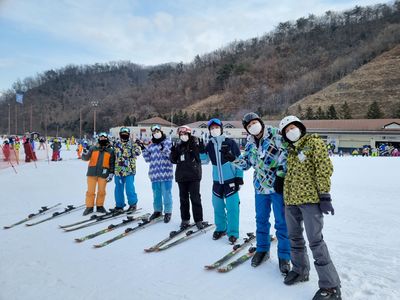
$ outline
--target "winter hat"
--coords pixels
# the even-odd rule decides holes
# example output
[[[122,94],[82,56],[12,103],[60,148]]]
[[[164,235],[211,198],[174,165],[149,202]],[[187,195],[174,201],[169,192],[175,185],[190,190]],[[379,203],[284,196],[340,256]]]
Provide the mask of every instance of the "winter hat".
[[[220,127],[221,129],[221,135],[223,132],[223,125],[220,119],[216,118],[213,118],[209,120],[207,126],[209,130],[212,125],[216,125]]]
[[[177,130],[177,133],[178,135],[185,134],[191,135],[192,130],[191,129],[191,128],[185,125],[184,126],[180,126]]]

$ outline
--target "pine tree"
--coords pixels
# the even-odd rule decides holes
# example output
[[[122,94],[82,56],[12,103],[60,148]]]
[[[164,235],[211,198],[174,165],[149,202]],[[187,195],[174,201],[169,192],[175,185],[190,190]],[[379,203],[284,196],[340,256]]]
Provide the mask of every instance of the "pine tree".
[[[315,115],[315,118],[320,120],[325,119],[326,119],[325,113],[324,112],[321,107],[322,106],[319,106]]]
[[[383,113],[382,113],[378,104],[377,101],[375,101],[369,106],[368,111],[366,117],[369,119],[379,119],[383,117]]]
[[[127,115],[123,123],[124,126],[130,126],[131,125],[131,121],[129,115]]]
[[[341,107],[341,118],[344,119],[352,119],[352,118],[351,114],[350,109],[346,101],[345,101],[343,105]]]
[[[326,113],[327,119],[338,119],[335,107],[333,106],[335,105],[330,105]]]
[[[302,119],[303,119],[304,115],[303,117],[303,113],[301,105],[298,105],[297,110],[297,116]]]
[[[305,118],[306,120],[310,120],[314,119],[314,113],[312,108],[311,107],[307,107]]]

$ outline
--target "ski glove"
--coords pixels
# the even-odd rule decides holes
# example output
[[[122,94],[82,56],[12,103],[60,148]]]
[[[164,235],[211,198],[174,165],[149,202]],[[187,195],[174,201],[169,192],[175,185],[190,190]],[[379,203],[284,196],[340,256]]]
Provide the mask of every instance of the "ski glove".
[[[221,152],[222,156],[226,161],[233,162],[236,158],[236,156],[230,151],[230,147],[227,145],[222,145],[220,152]]]
[[[135,143],[139,146],[141,150],[144,150],[145,148],[144,144],[143,143],[143,142],[138,139],[136,139]]]
[[[237,177],[233,180],[236,180],[234,181],[235,185],[235,189],[237,192],[240,188],[240,185],[243,185],[244,183],[243,178],[239,177]]]
[[[325,193],[323,194],[319,194],[320,203],[319,206],[323,214],[329,214],[330,211],[332,216],[333,214],[334,216],[334,209],[331,203],[332,200],[330,195],[329,193]]]
[[[106,179],[107,182],[111,182],[114,176],[115,175],[111,173],[111,175],[110,173]]]
[[[284,178],[280,177],[281,176],[276,176],[274,183],[274,186],[273,186],[276,193],[281,194],[283,194],[284,188]]]
[[[203,139],[199,139],[199,153],[205,153],[206,151]]]
[[[89,153],[89,149],[85,148],[82,150],[82,154],[87,155]]]

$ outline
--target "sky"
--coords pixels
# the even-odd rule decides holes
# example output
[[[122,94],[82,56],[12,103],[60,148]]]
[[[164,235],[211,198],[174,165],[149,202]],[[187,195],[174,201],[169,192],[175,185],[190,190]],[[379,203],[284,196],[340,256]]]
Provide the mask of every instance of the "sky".
[[[340,11],[359,5],[363,6],[387,2],[376,0],[287,0],[273,1],[251,0],[68,0],[0,0],[0,93],[12,87],[12,83],[48,70],[61,68],[69,64],[79,65],[84,64],[105,63],[111,61],[129,61],[143,65],[154,65],[171,62],[190,62],[198,54],[204,54],[225,46],[236,40],[244,40],[255,37],[259,37],[272,30],[281,22],[293,20],[313,14],[322,16],[327,10]]]

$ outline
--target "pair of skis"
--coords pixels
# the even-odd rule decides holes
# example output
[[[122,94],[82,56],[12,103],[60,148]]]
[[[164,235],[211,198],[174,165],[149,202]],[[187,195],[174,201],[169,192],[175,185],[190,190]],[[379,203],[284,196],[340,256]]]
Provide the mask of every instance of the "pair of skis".
[[[89,218],[85,220],[79,221],[71,224],[65,225],[60,225],[58,226],[66,232],[69,232],[85,228],[104,222],[114,219],[122,217],[126,215],[134,214],[138,213],[141,209],[142,208],[139,208],[132,212],[128,211],[112,211],[102,215],[93,215]]]
[[[118,235],[113,238],[106,241],[102,243],[93,245],[96,248],[101,248],[106,246],[133,233],[137,231],[145,228],[152,225],[164,220],[164,219],[163,215],[154,219],[145,219],[140,223],[137,226],[133,227],[126,228],[124,232]]]
[[[85,207],[85,205],[83,205],[76,207],[72,205],[68,205],[65,209],[64,207],[64,211],[59,212],[55,212],[49,217],[38,221],[33,223],[28,223],[24,225],[29,226],[33,226],[44,222],[49,221],[56,218],[70,213],[76,210],[77,210],[81,209]]]
[[[198,228],[193,230],[196,224],[192,224],[185,228],[182,228],[177,231],[174,231],[170,232],[169,236],[163,240],[151,247],[144,249],[145,252],[156,252],[165,250],[182,243],[183,242],[200,234],[200,233],[204,233],[210,229],[211,229],[215,226],[214,225],[207,222],[203,222],[203,228],[201,229]],[[180,235],[184,234],[184,235],[174,241],[173,240]]]
[[[206,265],[204,268],[207,270],[217,269],[218,272],[225,273],[230,271],[238,266],[242,264],[253,256],[256,248],[251,246],[248,250],[248,252],[225,266],[221,266],[233,257],[238,253],[248,246],[252,244],[255,240],[255,235],[252,233],[247,233],[248,237],[244,238],[244,242],[241,244],[234,245],[233,250],[220,259],[210,265]]]
[[[38,212],[30,214],[25,218],[11,225],[5,226],[4,225],[3,229],[9,229],[13,227],[24,223],[32,219],[44,214],[49,211],[61,205],[61,203],[57,203],[57,204],[47,207],[49,206],[44,206],[39,209]]]
[[[126,226],[133,222],[141,220],[148,219],[150,215],[149,213],[137,217],[129,216],[129,215],[119,223],[115,225],[111,224],[106,228],[91,234],[85,236],[80,238],[75,238],[76,242],[80,243],[87,240],[92,239],[98,236],[114,230],[121,227]]]

